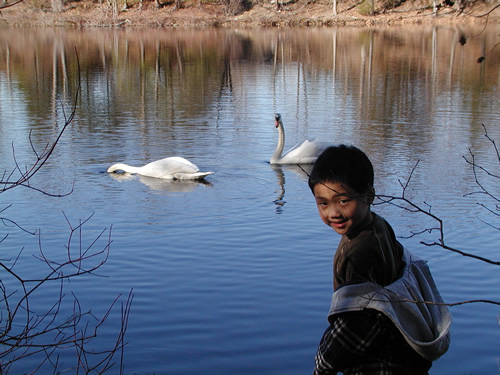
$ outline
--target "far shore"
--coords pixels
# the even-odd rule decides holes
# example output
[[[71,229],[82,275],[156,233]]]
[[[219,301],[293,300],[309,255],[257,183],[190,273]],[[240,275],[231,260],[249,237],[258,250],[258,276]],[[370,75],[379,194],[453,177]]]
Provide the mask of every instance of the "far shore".
[[[480,25],[491,24],[500,24],[500,3],[479,3],[460,10],[455,7],[442,7],[435,13],[429,3],[420,1],[406,2],[396,8],[383,11],[376,11],[373,16],[363,14],[363,3],[350,1],[338,3],[335,16],[331,2],[321,0],[315,1],[298,0],[285,3],[279,7],[274,2],[262,1],[250,5],[249,9],[234,15],[228,15],[222,3],[214,4],[183,3],[182,9],[176,9],[173,3],[165,4],[158,9],[152,1],[130,4],[127,9],[113,10],[106,0],[100,4],[87,0],[66,3],[64,9],[59,12],[38,8],[27,0],[0,11],[0,26],[33,27],[113,27],[117,28],[134,27],[196,27],[324,27],[347,26],[367,26],[441,24],[453,25],[476,24]]]

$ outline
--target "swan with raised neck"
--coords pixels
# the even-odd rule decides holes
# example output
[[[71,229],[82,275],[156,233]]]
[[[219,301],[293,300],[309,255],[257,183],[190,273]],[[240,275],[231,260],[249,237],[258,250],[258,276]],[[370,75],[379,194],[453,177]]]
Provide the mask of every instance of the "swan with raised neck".
[[[275,126],[278,130],[278,143],[276,148],[270,159],[270,164],[313,164],[321,153],[328,147],[332,145],[332,144],[326,142],[312,141],[306,140],[301,144],[296,145],[289,150],[282,156],[285,142],[285,133],[282,118],[280,113],[275,113]]]

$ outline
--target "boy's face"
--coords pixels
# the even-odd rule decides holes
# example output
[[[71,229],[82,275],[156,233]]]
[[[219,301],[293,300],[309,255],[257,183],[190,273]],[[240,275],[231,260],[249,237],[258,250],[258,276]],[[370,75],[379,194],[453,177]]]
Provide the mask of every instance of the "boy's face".
[[[329,182],[327,183],[319,183],[315,185],[313,190],[320,217],[324,223],[341,235],[350,233],[362,223],[371,218],[370,204],[373,202],[373,194],[360,195],[355,193],[350,189],[346,189],[346,186],[336,182],[334,183]]]

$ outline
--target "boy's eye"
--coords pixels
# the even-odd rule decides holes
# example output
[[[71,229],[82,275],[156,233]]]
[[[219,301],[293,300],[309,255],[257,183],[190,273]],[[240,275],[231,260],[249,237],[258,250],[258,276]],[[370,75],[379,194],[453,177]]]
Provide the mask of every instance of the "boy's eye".
[[[316,199],[316,204],[319,206],[324,206],[328,204],[328,201],[324,199]]]

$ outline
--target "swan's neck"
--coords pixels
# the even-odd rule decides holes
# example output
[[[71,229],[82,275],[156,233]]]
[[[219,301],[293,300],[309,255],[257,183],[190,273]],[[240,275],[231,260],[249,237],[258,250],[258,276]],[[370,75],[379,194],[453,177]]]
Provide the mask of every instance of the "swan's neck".
[[[138,167],[134,167],[123,163],[117,163],[108,168],[108,172],[113,172],[121,170],[122,171],[128,173],[137,173],[139,168]]]
[[[278,134],[279,138],[278,139],[278,143],[276,149],[271,158],[271,163],[279,161],[281,159],[283,150],[284,149],[285,139],[285,135],[283,125],[281,121],[280,121],[278,125]]]

